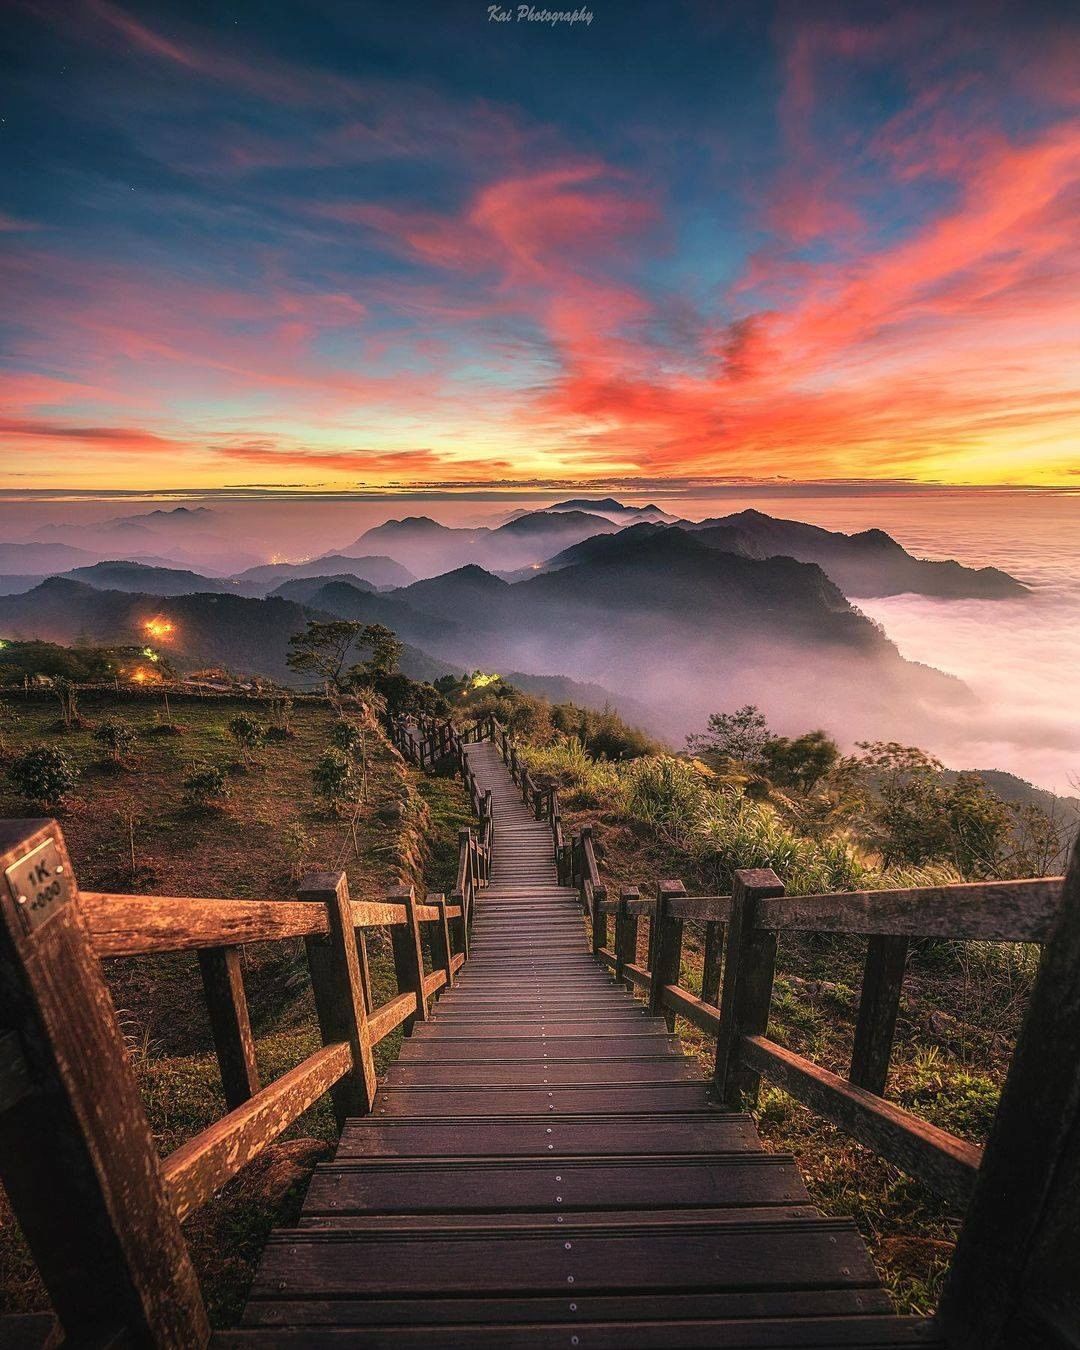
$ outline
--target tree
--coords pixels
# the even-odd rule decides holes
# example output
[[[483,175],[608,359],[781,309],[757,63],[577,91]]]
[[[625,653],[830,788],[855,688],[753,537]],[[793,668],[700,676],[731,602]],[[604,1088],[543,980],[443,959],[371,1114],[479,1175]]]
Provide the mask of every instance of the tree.
[[[194,809],[223,809],[231,794],[228,778],[224,769],[216,765],[193,765],[191,770],[183,782],[185,804]]]
[[[265,743],[266,735],[263,725],[247,714],[237,714],[228,724],[229,732],[240,748],[242,760],[246,767],[250,764],[252,754]]]
[[[53,747],[39,745],[31,748],[10,763],[7,771],[9,779],[17,791],[38,808],[45,812],[58,808],[69,797],[78,780],[78,771],[63,752]]]
[[[387,710],[391,716],[423,714],[446,717],[450,711],[450,704],[436,686],[413,680],[399,671],[377,677],[374,682],[374,688],[385,700]]]
[[[829,773],[839,760],[839,747],[821,730],[815,730],[796,738],[776,737],[766,741],[762,749],[764,767],[770,779],[778,785],[795,788],[803,792],[808,792]]]
[[[346,673],[346,660],[364,627],[357,621],[337,620],[325,621],[309,620],[305,631],[289,638],[289,653],[285,661],[290,669],[302,674],[318,676],[333,692],[342,693],[349,683]]]
[[[394,673],[404,647],[393,632],[381,624],[370,624],[363,627],[358,635],[357,645],[370,649],[370,655],[362,662],[351,667],[348,673],[353,685],[375,684],[381,678],[388,677]]]
[[[118,719],[109,719],[99,724],[93,731],[94,738],[108,750],[108,758],[111,763],[118,766],[122,765],[136,742],[136,734],[133,728],[127,723]]]
[[[765,747],[773,738],[764,716],[755,705],[745,705],[732,713],[713,713],[708,719],[706,732],[687,737],[687,749],[696,756],[725,758],[739,761],[752,769],[763,769],[765,765]]]

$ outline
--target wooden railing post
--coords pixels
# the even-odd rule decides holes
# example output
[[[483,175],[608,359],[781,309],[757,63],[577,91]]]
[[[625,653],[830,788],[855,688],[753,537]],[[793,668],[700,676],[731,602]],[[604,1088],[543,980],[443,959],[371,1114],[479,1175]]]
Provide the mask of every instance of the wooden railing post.
[[[198,958],[212,1033],[226,1102],[230,1110],[250,1099],[260,1088],[248,1008],[242,977],[240,950],[236,946],[200,949]]]
[[[348,1117],[369,1114],[376,1094],[376,1078],[354,927],[352,922],[347,879],[345,872],[309,873],[299,885],[298,899],[326,906],[330,932],[324,936],[308,936],[305,941],[315,1005],[324,1044],[349,1043],[353,1069],[330,1089],[339,1129]]]
[[[607,945],[607,915],[601,911],[600,907],[606,899],[606,890],[602,886],[594,889],[593,898],[591,932],[591,948],[594,955]]]
[[[440,915],[438,925],[432,930],[433,934],[432,941],[433,965],[441,966],[446,975],[446,988],[452,988],[454,983],[453,948],[449,920],[447,914],[448,902],[443,894],[427,895],[425,903],[438,908]]]
[[[678,880],[663,880],[658,883],[658,893],[653,921],[654,939],[653,946],[654,958],[652,963],[648,1005],[651,1014],[663,1013],[669,1031],[674,1033],[676,1014],[663,1006],[663,993],[665,985],[679,985],[683,936],[683,920],[671,914],[669,908],[671,900],[686,895],[684,884]]]
[[[429,1011],[424,986],[423,955],[414,888],[410,886],[392,890],[388,896],[390,903],[404,905],[407,917],[405,924],[395,924],[390,928],[396,977],[399,993],[414,992],[416,996],[416,1011],[403,1022],[405,1035],[410,1035],[416,1021],[429,1021]]]
[[[1080,845],[1074,845],[1057,922],[1046,946],[936,1317],[950,1350],[1026,1350],[1075,1343],[1078,1309],[1080,1158],[1080,908]]]
[[[719,996],[723,945],[725,927],[722,922],[713,920],[706,923],[703,956],[701,995],[702,1001],[717,1006]]]
[[[637,957],[638,914],[628,912],[628,902],[640,901],[640,892],[638,888],[632,887],[621,892],[615,928],[616,935],[615,946],[616,962],[615,975],[617,980],[624,981],[626,965],[635,964]]]
[[[760,901],[785,894],[783,885],[770,869],[747,869],[734,872],[726,959],[721,999],[713,1093],[716,1100],[732,1111],[741,1109],[744,1097],[756,1101],[760,1075],[742,1062],[741,1043],[743,1036],[766,1034],[775,966],[777,935],[775,931],[758,929],[755,923],[755,910]]]
[[[171,1200],[100,963],[93,951],[61,829],[53,819],[0,821],[0,996],[6,1028],[15,1039],[8,1049],[0,1124],[0,1176],[69,1345],[135,1344],[167,1350],[206,1346],[210,1331],[195,1272]]]
[[[864,968],[849,1079],[851,1083],[882,1096],[886,1087],[909,945],[907,937],[875,935],[869,938]]]

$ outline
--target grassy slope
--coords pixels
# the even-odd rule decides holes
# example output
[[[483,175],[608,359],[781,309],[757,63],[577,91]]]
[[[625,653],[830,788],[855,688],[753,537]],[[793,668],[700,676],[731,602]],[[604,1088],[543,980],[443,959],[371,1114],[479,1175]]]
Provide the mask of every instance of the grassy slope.
[[[290,898],[301,870],[343,867],[354,898],[375,898],[405,875],[406,829],[429,820],[418,786],[432,802],[432,889],[451,888],[458,826],[469,823],[464,795],[450,779],[420,780],[378,736],[372,740],[368,796],[354,837],[347,821],[337,819],[311,797],[310,769],[325,747],[334,714],[324,704],[302,703],[293,712],[294,737],[265,747],[249,770],[232,775],[232,799],[225,814],[191,812],[183,806],[181,782],[192,760],[231,763],[237,756],[226,725],[239,710],[265,717],[265,708],[243,700],[173,701],[172,714],[184,735],[151,735],[153,705],[120,697],[82,705],[86,719],[123,718],[141,731],[128,771],[106,769],[90,730],[57,732],[55,702],[13,700],[19,721],[7,737],[7,754],[41,741],[62,746],[84,770],[76,794],[60,817],[81,887],[155,894]],[[164,1155],[225,1112],[194,956],[178,954],[105,963],[121,1022],[135,1061],[151,1123]],[[270,1227],[294,1219],[310,1172],[337,1134],[326,1098],[185,1226],[214,1323],[222,1327],[236,1322],[263,1242]],[[301,943],[281,943],[245,948],[245,974],[263,1081],[270,1081],[319,1047]],[[32,1262],[0,1199],[0,1305],[7,1311],[32,1311],[48,1305]],[[376,1004],[396,993],[388,936],[377,930],[368,938]],[[0,776],[0,816],[19,816],[28,811]],[[131,873],[126,822],[116,813],[136,809],[136,873]],[[394,1033],[375,1050],[380,1073],[396,1055],[401,1033]]]

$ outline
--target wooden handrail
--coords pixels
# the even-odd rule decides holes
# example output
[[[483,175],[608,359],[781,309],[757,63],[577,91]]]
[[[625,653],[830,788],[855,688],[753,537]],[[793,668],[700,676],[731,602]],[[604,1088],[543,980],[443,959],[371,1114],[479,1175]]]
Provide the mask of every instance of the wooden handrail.
[[[473,896],[490,869],[490,827],[485,850],[468,831],[463,870],[465,896],[417,898],[409,887],[381,901],[351,901],[344,873],[317,873],[303,879],[295,902],[80,892],[57,821],[0,821],[0,869],[10,884],[0,890],[0,985],[23,993],[14,1000],[0,1068],[5,1128],[0,1134],[0,1173],[64,1332],[71,1341],[110,1336],[118,1318],[134,1317],[130,1328],[140,1342],[181,1350],[205,1346],[209,1335],[206,1314],[179,1225],[329,1090],[338,1120],[371,1111],[377,1089],[372,1049],[394,1030],[427,1017],[428,1000],[450,985],[467,956],[467,921]],[[99,960],[174,951],[193,951],[198,957],[228,1112],[165,1159],[159,1160]],[[265,1087],[260,1085],[238,951],[245,943],[304,939],[323,1048]],[[391,931],[399,994],[373,1009],[362,934],[377,926]],[[434,924],[431,949],[437,968],[426,971],[419,927]],[[56,1202],[64,1209],[63,1235],[55,1223]],[[64,1158],[64,1180],[57,1179],[57,1157]]]
[[[789,897],[771,871],[738,872],[731,896],[688,896],[677,883],[662,883],[658,900],[631,888],[615,899],[603,895],[588,832],[574,841],[575,878],[583,895],[596,897],[591,907],[594,955],[621,981],[645,994],[653,1011],[664,1014],[673,1029],[677,1016],[718,1040],[713,1096],[732,1110],[754,1100],[761,1075],[779,1083],[786,1091],[953,1202],[964,1204],[974,1185],[981,1150],[884,1100],[884,1096],[909,937],[933,937],[1004,942],[1041,942],[1051,933],[1061,904],[1062,878],[1051,878]],[[767,1029],[778,934],[817,931],[851,934],[869,939],[849,1079],[828,1072],[768,1039]],[[683,922],[703,922],[706,937],[700,997],[678,984]],[[643,964],[637,960],[638,927],[642,918],[650,918],[649,956]],[[615,942],[609,946],[607,931],[610,917],[615,917]]]

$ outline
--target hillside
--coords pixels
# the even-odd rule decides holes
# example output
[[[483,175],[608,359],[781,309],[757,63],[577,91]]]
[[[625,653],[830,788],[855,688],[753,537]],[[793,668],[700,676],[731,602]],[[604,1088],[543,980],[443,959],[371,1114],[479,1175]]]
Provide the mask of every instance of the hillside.
[[[352,899],[381,899],[400,878],[419,880],[416,865],[422,837],[436,887],[446,886],[445,856],[457,857],[457,830],[471,822],[462,789],[451,780],[419,781],[376,730],[368,737],[367,790],[352,820],[339,817],[313,794],[311,770],[327,746],[337,715],[321,700],[298,699],[289,716],[291,734],[267,745],[244,771],[226,725],[241,712],[267,725],[276,716],[269,701],[171,696],[171,715],[181,734],[156,732],[156,701],[143,696],[83,695],[84,730],[57,732],[56,703],[48,694],[0,700],[19,720],[4,719],[6,745],[0,752],[0,816],[26,815],[29,805],[12,790],[3,768],[14,755],[41,742],[62,750],[82,773],[59,818],[81,888],[143,894],[295,899],[297,880],[306,870],[345,870]],[[158,1146],[166,1154],[222,1116],[226,1110],[195,954],[178,954],[107,961],[106,974]],[[324,1097],[263,1155],[184,1226],[214,1325],[233,1325],[238,1321],[252,1273],[270,1227],[294,1221],[306,1181],[337,1132],[329,1100]],[[243,970],[263,1081],[271,1081],[318,1049],[321,1043],[304,956],[292,942],[244,947]],[[31,1311],[49,1306],[35,1267],[0,1194],[0,1296],[5,1312]],[[231,791],[224,810],[195,810],[185,803],[183,782],[194,762],[225,766]],[[380,1003],[398,992],[388,935],[375,929],[367,937],[373,997]],[[107,720],[129,725],[138,737],[123,769],[107,765],[92,728]],[[397,1054],[398,1032],[375,1050],[380,1073]]]

